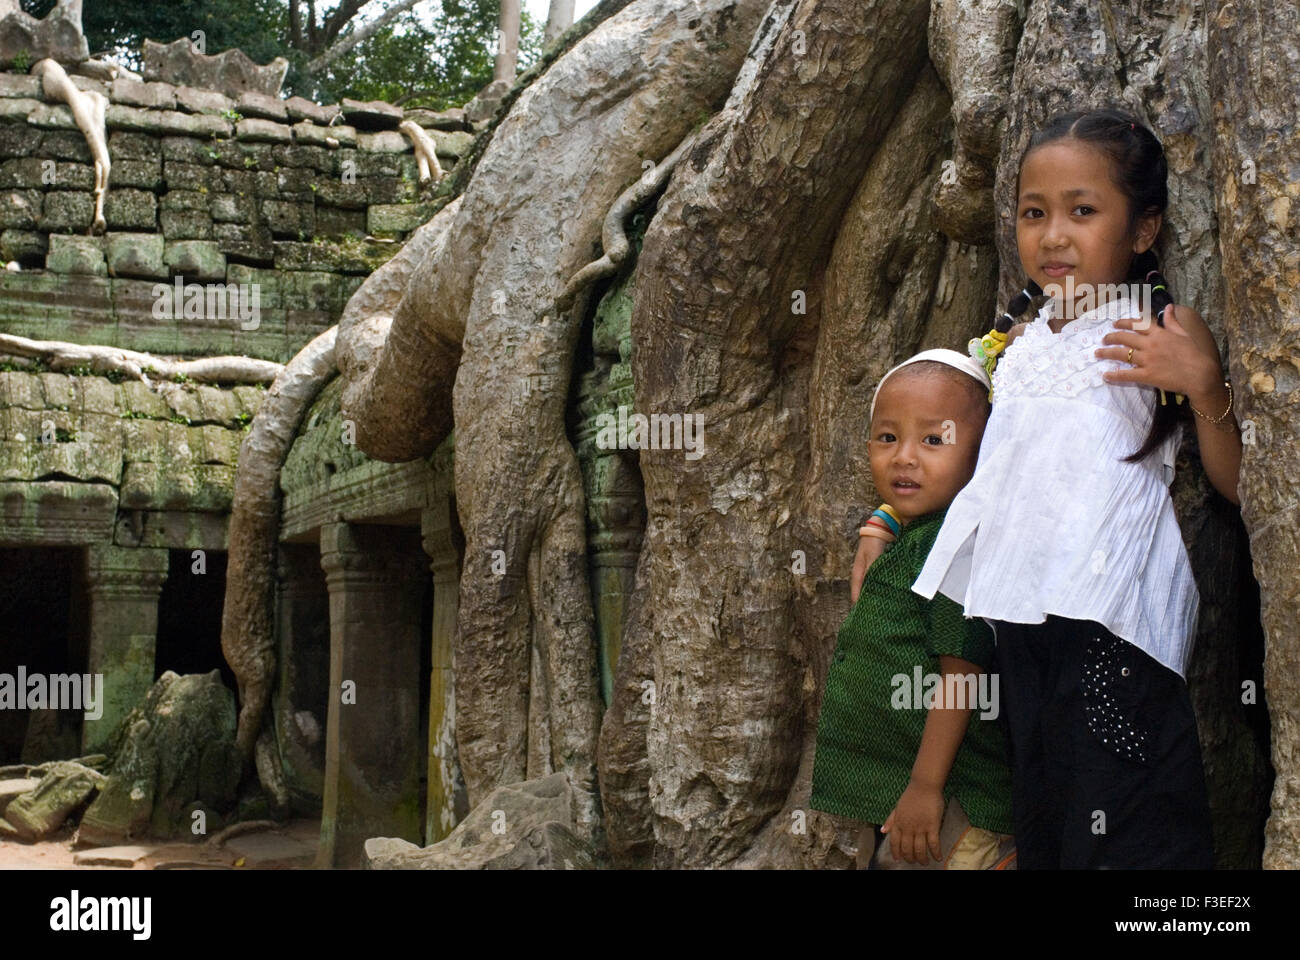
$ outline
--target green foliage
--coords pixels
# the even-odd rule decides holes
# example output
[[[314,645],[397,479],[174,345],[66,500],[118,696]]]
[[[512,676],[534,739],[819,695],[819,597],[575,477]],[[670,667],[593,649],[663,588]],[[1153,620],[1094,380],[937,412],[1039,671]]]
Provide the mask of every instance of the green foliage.
[[[18,52],[13,58],[11,65],[11,69],[15,72],[22,73],[27,73],[31,65],[31,54],[25,49]]]
[[[96,0],[83,7],[83,28],[92,54],[107,53],[138,72],[142,67],[141,53],[146,37],[164,44],[179,38],[191,38],[195,31],[203,30],[206,53],[214,54],[233,47],[240,48],[258,63],[266,63],[285,52],[288,32],[288,4],[283,0],[186,0],[182,3],[144,2],[137,0]]]
[[[243,116],[237,111],[231,108],[226,108],[220,111],[220,115],[232,122],[237,123],[243,119]]]
[[[211,55],[237,46],[259,64],[283,55],[290,63],[285,90],[326,104],[347,97],[440,109],[463,104],[492,79],[494,38],[500,13],[500,0],[428,0],[403,13],[370,38],[329,65],[319,77],[307,73],[307,64],[323,50],[323,37],[314,42],[306,27],[310,6],[299,0],[307,49],[295,49],[290,38],[289,0],[187,0],[183,3],[143,2],[139,0],[95,0],[83,9],[83,26],[92,54],[103,53],[137,71],[142,68],[141,53],[145,37],[165,44],[203,30],[205,51]],[[522,73],[539,58],[544,25],[522,10],[517,72]],[[53,0],[23,0],[23,8],[42,16],[53,4]],[[318,25],[337,7],[337,3],[317,2]],[[342,40],[364,23],[354,18],[334,40]]]

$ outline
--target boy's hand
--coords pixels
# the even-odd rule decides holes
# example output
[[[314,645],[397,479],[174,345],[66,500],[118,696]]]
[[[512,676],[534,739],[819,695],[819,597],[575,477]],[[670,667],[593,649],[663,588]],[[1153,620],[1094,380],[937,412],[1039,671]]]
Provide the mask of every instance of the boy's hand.
[[[888,543],[878,537],[859,536],[859,544],[853,567],[851,578],[851,603],[856,604],[864,578],[871,564],[882,555]]]
[[[912,780],[882,826],[882,832],[889,835],[891,851],[895,859],[923,865],[928,864],[927,849],[937,863],[943,859],[940,841],[940,827],[945,806],[942,788],[920,784]]]

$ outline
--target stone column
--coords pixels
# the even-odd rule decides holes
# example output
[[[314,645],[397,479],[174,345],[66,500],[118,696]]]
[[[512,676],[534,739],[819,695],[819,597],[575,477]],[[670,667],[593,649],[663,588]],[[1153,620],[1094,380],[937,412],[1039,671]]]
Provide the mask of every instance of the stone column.
[[[457,619],[460,570],[460,556],[452,535],[449,497],[440,496],[422,516],[423,547],[430,559],[434,588],[431,637],[432,665],[430,679],[425,836],[427,846],[446,837],[467,811],[468,804],[456,750],[454,719],[454,671],[453,650]]]
[[[88,673],[102,676],[102,712],[98,719],[84,718],[81,749],[87,754],[101,752],[120,721],[146,695],[154,680],[159,595],[168,573],[168,550],[159,548],[130,548],[111,545],[91,545],[86,550],[86,583],[89,613]]]
[[[321,528],[321,560],[329,591],[330,648],[328,702],[321,839],[317,865],[326,868],[359,868],[365,841],[372,837],[396,837],[420,844],[422,823],[419,784],[422,761],[420,718],[420,610],[426,573],[416,531],[407,528],[337,523]]]
[[[329,698],[329,654],[330,642],[328,593],[318,551],[313,545],[280,544],[277,580],[276,635],[278,678],[273,703],[278,746],[293,810],[298,816],[319,816],[322,802],[325,759],[325,736]]]

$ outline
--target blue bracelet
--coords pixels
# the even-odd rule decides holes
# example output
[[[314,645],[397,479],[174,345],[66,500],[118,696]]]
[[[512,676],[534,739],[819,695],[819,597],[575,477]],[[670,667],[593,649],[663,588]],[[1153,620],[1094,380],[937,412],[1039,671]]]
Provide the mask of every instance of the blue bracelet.
[[[897,520],[881,509],[877,509],[873,512],[872,517],[881,519],[889,528],[896,538],[901,533],[901,527]]]

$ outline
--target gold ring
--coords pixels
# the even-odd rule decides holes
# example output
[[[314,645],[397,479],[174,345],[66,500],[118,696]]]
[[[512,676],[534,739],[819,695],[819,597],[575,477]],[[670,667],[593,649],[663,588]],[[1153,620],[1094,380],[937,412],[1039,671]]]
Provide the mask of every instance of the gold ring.
[[[1134,348],[1130,347],[1128,350],[1128,354],[1125,362],[1132,364],[1133,358]]]

